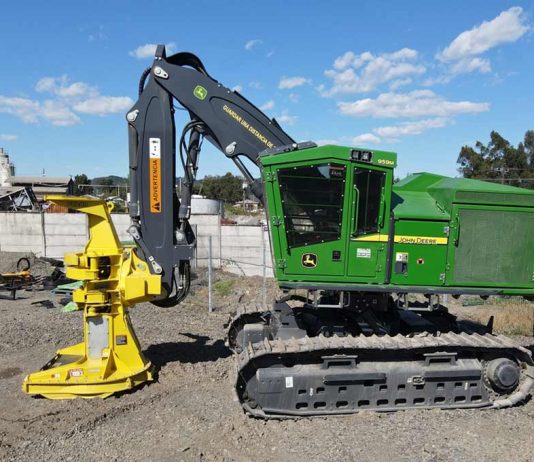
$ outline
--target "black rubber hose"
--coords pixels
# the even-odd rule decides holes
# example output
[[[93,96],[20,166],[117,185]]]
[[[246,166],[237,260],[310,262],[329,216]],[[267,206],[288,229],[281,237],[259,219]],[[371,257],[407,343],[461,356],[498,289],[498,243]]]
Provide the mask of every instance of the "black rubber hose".
[[[144,89],[145,83],[147,78],[151,71],[151,67],[147,67],[143,72],[140,78],[138,92],[138,96],[140,97]]]

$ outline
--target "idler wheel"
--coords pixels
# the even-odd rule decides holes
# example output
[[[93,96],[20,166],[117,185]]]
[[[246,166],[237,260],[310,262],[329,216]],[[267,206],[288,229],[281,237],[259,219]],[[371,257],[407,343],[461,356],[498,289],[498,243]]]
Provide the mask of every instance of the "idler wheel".
[[[486,376],[493,389],[498,392],[510,392],[514,390],[518,384],[520,379],[520,374],[521,372],[519,366],[513,361],[507,358],[498,358],[489,362],[486,369]]]

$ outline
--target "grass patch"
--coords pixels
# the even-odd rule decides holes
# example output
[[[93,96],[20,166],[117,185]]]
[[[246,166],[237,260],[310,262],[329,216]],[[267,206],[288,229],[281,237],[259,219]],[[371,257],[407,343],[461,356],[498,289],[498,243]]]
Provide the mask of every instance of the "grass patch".
[[[496,308],[494,326],[497,331],[502,332],[506,334],[510,334],[530,336],[533,335],[534,321],[534,310],[532,304],[525,304],[511,303],[507,305],[503,304],[502,307]]]
[[[494,316],[494,332],[508,335],[517,335],[532,336],[534,327],[534,308],[531,303],[500,299],[495,303],[489,303],[481,304],[477,307],[473,306],[466,307],[465,304],[462,311],[468,319],[485,325],[491,316]]]
[[[255,216],[259,214],[257,213],[249,212],[240,207],[228,204],[225,204],[224,207],[225,215],[229,215],[250,216]]]
[[[216,294],[223,297],[230,295],[235,284],[235,279],[226,279],[228,280],[223,280],[215,282],[213,286]]]

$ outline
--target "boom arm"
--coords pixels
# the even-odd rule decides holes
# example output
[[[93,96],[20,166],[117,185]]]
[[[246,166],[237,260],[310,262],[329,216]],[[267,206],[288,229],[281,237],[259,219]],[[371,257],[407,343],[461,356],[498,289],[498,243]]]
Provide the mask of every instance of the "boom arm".
[[[260,151],[294,144],[294,140],[282,129],[275,119],[270,119],[261,111],[238,93],[225,87],[210,76],[199,58],[190,53],[178,53],[167,58],[164,45],[158,45],[153,65],[143,73],[139,88],[139,99],[128,114],[130,178],[130,214],[132,221],[129,231],[143,254],[153,273],[161,275],[164,292],[158,305],[176,305],[187,295],[189,284],[189,261],[193,255],[195,237],[189,224],[191,193],[196,174],[202,141],[204,137],[228,157],[233,160],[258,198],[263,199],[261,180],[255,179],[242,161],[244,156],[257,166]],[[191,120],[185,126],[178,141],[185,179],[179,200],[176,193],[176,136],[174,120],[174,98],[188,111]]]

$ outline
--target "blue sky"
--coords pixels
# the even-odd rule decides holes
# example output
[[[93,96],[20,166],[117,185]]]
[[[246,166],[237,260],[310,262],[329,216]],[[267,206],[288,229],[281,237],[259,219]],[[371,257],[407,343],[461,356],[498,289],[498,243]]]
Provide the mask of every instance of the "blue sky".
[[[294,139],[393,150],[399,154],[399,176],[422,170],[456,176],[456,159],[461,145],[487,140],[493,128],[516,144],[527,129],[534,129],[534,2],[477,0],[417,1],[286,1],[253,2],[97,0],[93,1],[5,2],[0,29],[0,145],[8,149],[19,174],[63,175],[85,173],[91,177],[110,174],[127,175],[127,133],[124,115],[134,101],[141,71],[151,63],[152,43],[166,43],[174,50],[198,53],[211,75],[230,88],[239,88],[242,94],[276,118]],[[233,163],[205,143],[199,176],[235,171]]]

